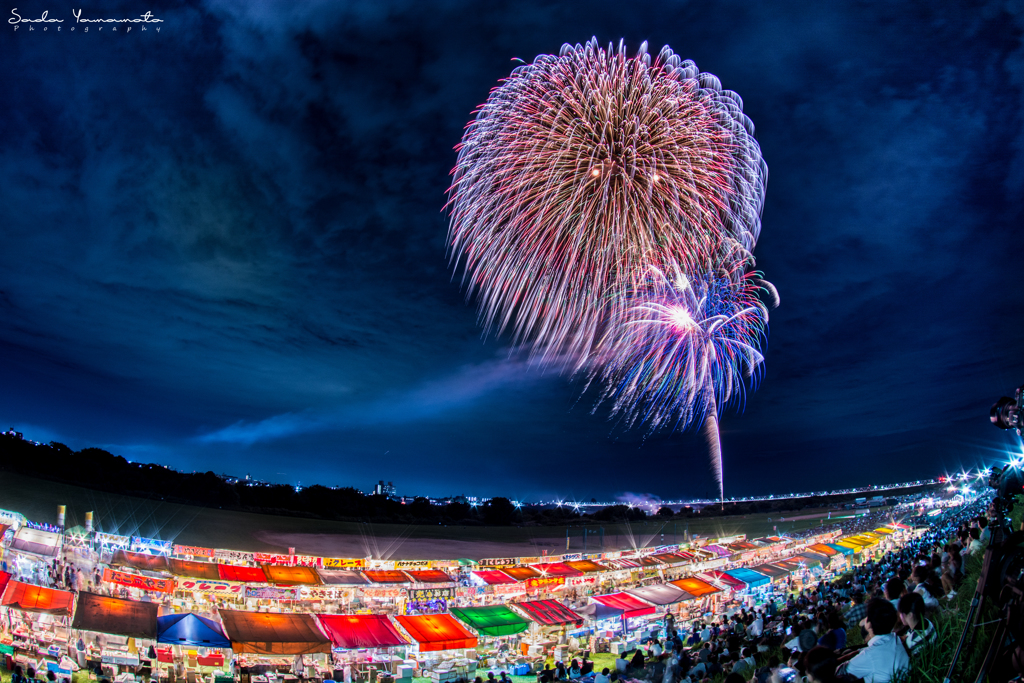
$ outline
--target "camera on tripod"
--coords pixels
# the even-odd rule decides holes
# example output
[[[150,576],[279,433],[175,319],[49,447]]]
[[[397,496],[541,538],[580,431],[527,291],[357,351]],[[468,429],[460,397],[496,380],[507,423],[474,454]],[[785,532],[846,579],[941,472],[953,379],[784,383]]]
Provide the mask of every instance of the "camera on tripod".
[[[1024,474],[1019,467],[1012,465],[1007,465],[1000,469],[993,467],[990,473],[988,485],[997,492],[992,504],[999,516],[1006,516],[1012,509],[1017,496],[1024,493]]]
[[[1024,428],[1024,423],[1022,423],[1022,412],[1021,408],[1024,385],[1015,389],[1015,398],[1003,396],[993,405],[990,411],[990,420],[996,426],[1002,429],[1014,429],[1020,437]]]
[[[1024,493],[1024,473],[1016,456],[1011,463],[1001,468],[992,468],[988,484],[997,492],[990,507],[990,541],[984,553],[981,572],[960,638],[943,683],[951,683],[956,677],[958,663],[962,652],[973,652],[980,630],[987,625],[996,624],[980,667],[974,678],[975,683],[1003,683],[1012,677],[1024,674],[1024,529],[1014,531],[1008,527],[1009,515],[1018,496]],[[1001,397],[991,408],[989,420],[1000,429],[1014,429],[1020,437],[1024,428],[1022,404],[1023,385],[1015,390],[1015,398]],[[995,604],[1001,616],[995,621],[982,621],[986,603]]]

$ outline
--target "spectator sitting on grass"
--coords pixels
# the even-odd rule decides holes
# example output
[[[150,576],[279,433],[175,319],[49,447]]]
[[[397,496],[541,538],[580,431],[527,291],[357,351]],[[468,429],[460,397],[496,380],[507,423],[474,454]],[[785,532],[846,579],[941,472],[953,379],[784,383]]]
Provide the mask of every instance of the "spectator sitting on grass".
[[[924,617],[925,608],[923,599],[918,593],[909,593],[899,600],[898,612],[900,620],[908,629],[903,637],[904,645],[911,656],[921,651],[926,645],[935,641],[937,636],[934,625]]]
[[[633,671],[639,671],[645,667],[645,660],[642,649],[638,647],[630,661],[630,669]]]
[[[862,622],[868,636],[866,647],[845,665],[845,673],[864,680],[864,683],[888,683],[909,668],[909,657],[900,639],[892,633],[898,619],[896,609],[887,600],[873,599],[868,604],[867,614]]]

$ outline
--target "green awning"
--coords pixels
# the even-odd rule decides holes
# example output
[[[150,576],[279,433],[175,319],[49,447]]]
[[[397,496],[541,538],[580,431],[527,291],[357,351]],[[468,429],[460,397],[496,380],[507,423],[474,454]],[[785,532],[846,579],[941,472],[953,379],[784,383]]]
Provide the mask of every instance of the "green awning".
[[[497,605],[493,606],[464,608],[452,608],[450,613],[457,618],[481,633],[492,636],[503,636],[516,634],[526,630],[531,623],[505,606]]]

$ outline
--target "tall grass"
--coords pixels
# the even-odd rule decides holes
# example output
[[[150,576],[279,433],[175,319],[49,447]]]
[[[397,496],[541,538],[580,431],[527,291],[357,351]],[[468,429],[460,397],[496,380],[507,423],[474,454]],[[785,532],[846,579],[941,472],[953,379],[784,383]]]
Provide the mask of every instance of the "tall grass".
[[[968,614],[981,574],[983,555],[979,553],[964,558],[964,577],[953,600],[940,599],[942,604],[937,614],[929,616],[937,631],[935,642],[927,646],[912,657],[912,669],[895,683],[940,683],[944,678],[966,623]],[[989,599],[975,623],[985,625],[977,628],[973,647],[963,649],[958,666],[958,674],[954,679],[973,679],[980,668],[996,625],[991,622],[999,618],[999,609]],[[1024,496],[1018,496],[1011,517],[1011,529],[1019,529],[1024,515]]]

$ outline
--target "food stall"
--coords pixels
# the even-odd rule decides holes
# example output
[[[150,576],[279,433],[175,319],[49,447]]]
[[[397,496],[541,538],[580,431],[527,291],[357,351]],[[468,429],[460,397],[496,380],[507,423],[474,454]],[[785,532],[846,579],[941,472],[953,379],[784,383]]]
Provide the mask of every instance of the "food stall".
[[[517,611],[537,625],[531,629],[528,637],[524,638],[520,645],[522,653],[529,658],[540,658],[552,654],[557,656],[556,647],[564,645],[566,626],[582,624],[584,620],[581,615],[556,600],[534,600],[509,603],[509,607]]]
[[[85,631],[107,635],[86,642],[86,657],[91,669],[101,668],[111,679],[126,671],[132,673],[140,672],[147,673],[154,662],[140,655],[140,647],[136,640],[156,641],[158,604],[105,596],[83,591],[79,593],[71,626],[77,632]]]
[[[159,679],[176,680],[178,673],[183,673],[187,681],[199,677],[212,674],[221,679],[226,678],[230,656],[231,643],[217,622],[193,613],[184,613],[157,617],[157,642],[156,653]]]
[[[219,614],[232,649],[237,657],[237,664],[243,683],[267,683],[269,677],[285,674],[285,681],[298,678],[294,674],[296,668],[302,668],[301,675],[306,676],[306,664],[302,656],[313,655],[314,667],[327,668],[327,657],[331,651],[331,642],[320,629],[312,616],[307,614],[256,612],[233,610],[220,610]]]
[[[407,646],[409,642],[397,629],[386,615],[337,615],[319,614],[315,617],[331,641],[334,651],[332,663],[332,675],[337,680],[352,680],[356,678],[375,682],[377,671],[386,671],[398,678],[412,678],[416,670],[415,661],[392,656],[392,648]]]
[[[68,620],[73,606],[73,593],[56,590],[12,580],[9,574],[1,573],[0,583],[6,584],[2,591],[2,603],[7,613],[0,639],[4,646],[4,653],[12,658],[11,664],[19,664],[26,669],[30,666],[37,670],[44,671],[49,669],[68,675],[78,664],[71,665],[64,660],[69,651],[70,635]]]
[[[467,652],[464,650],[476,648],[478,641],[476,637],[449,614],[402,616],[394,617],[399,625],[418,645],[418,652],[415,657],[417,669],[424,675],[436,681],[450,681],[459,678],[473,678],[477,668],[476,651]]]

